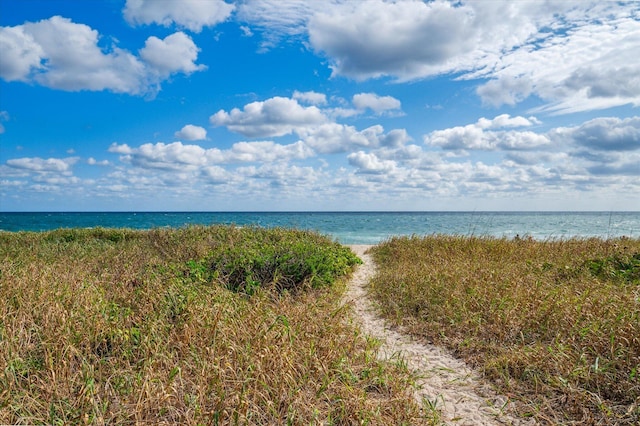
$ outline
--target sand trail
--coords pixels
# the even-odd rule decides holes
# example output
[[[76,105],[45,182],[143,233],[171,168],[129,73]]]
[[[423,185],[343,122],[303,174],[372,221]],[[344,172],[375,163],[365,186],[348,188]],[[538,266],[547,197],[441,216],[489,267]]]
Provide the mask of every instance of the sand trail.
[[[364,262],[355,272],[349,284],[345,297],[345,302],[353,304],[355,315],[364,333],[382,341],[379,356],[384,359],[401,358],[407,365],[410,370],[416,372],[419,378],[414,396],[419,403],[434,406],[440,410],[443,422],[448,425],[531,425],[536,423],[531,419],[524,421],[511,416],[505,411],[508,407],[508,398],[494,394],[488,385],[482,383],[478,375],[464,363],[436,346],[419,343],[407,335],[393,329],[385,320],[378,316],[371,301],[368,297],[366,287],[375,273],[375,264],[370,256],[364,252],[371,246],[361,245],[351,245],[350,247]]]

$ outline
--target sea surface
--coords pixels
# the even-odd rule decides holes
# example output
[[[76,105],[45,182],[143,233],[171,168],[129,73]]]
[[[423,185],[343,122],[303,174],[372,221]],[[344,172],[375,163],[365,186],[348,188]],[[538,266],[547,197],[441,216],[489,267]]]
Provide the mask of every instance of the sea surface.
[[[88,212],[14,213],[0,212],[0,231],[43,231],[61,228],[84,228],[97,227],[147,229],[162,227],[181,227],[193,224],[233,224],[239,226],[282,227],[313,230],[328,236],[344,244],[376,244],[393,236],[447,234],[466,236],[531,237],[538,240],[594,237],[607,238],[625,236],[640,239],[640,212]]]

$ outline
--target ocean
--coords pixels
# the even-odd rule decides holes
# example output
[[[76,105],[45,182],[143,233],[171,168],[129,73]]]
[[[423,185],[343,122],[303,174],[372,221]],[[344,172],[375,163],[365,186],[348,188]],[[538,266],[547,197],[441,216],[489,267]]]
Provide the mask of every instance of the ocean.
[[[474,235],[512,238],[516,236],[531,237],[538,240],[594,237],[607,238],[625,236],[640,239],[640,212],[74,212],[28,213],[0,212],[0,231],[42,231],[64,228],[110,227],[120,228],[149,229],[159,227],[181,227],[193,224],[233,224],[239,226],[282,227],[312,230],[328,236],[344,244],[376,244],[393,236],[445,234],[467,236]]]

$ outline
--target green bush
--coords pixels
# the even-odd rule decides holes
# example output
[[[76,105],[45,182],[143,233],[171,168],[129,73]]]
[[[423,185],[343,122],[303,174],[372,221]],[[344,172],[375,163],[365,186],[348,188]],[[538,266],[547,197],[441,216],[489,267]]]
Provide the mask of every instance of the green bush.
[[[218,281],[231,290],[251,294],[257,287],[272,286],[279,291],[294,291],[305,286],[316,288],[330,285],[339,277],[348,273],[353,266],[361,262],[349,249],[314,233],[305,231],[278,229],[242,228],[235,231],[242,234],[250,234],[249,238],[231,239],[233,242],[224,246],[219,245],[203,258],[198,261],[190,260],[187,266],[190,274],[196,276],[198,280]]]

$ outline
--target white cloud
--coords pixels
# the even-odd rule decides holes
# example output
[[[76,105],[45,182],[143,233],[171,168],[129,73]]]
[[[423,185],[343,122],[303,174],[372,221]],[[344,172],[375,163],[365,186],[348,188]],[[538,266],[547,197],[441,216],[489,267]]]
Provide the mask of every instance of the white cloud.
[[[476,125],[481,128],[484,129],[503,128],[508,127],[523,127],[541,123],[535,117],[531,117],[527,118],[520,116],[512,117],[508,114],[502,114],[490,120],[483,117],[479,119]]]
[[[182,32],[178,32],[168,36],[162,40],[156,37],[152,36],[147,39],[144,47],[140,51],[140,57],[151,67],[164,77],[168,76],[174,73],[181,72],[187,74],[207,68],[202,65],[197,65],[193,62],[197,60],[199,49],[188,35]]]
[[[7,160],[6,164],[11,167],[21,169],[37,172],[71,173],[71,167],[79,161],[79,157],[71,157],[62,159],[54,158],[43,159],[38,157],[29,158],[25,157],[26,158],[19,158]]]
[[[134,149],[130,147],[126,144],[120,144],[113,142],[115,143],[112,143],[108,150],[108,152],[121,154],[128,155],[133,153]]]
[[[247,26],[242,25],[239,27],[242,32],[244,36],[248,37],[252,37],[254,35],[250,28]]]
[[[84,24],[75,23],[67,18],[55,16],[35,23],[30,22],[14,27],[0,27],[0,77],[8,81],[34,82],[51,88],[69,91],[89,90],[94,91],[106,90],[136,95],[153,93],[159,90],[159,84],[173,73],[190,73],[204,69],[203,65],[195,65],[198,49],[190,38],[182,33],[175,33],[162,40],[151,36],[140,51],[141,58],[114,45],[103,47],[99,45],[101,39],[97,31]]]
[[[179,131],[175,132],[174,136],[179,139],[191,141],[198,140],[205,140],[207,137],[207,131],[203,127],[197,126],[191,124],[187,124]]]
[[[91,165],[104,166],[108,166],[112,164],[107,160],[98,161],[94,158],[93,157],[89,157],[87,160],[87,164]]]
[[[33,38],[35,45],[29,45],[39,53],[41,61],[40,67],[20,67],[27,72],[19,77],[23,81],[33,80],[47,87],[71,91],[84,90],[111,90],[116,92],[137,93],[143,90],[142,85],[145,78],[145,65],[130,53],[115,47],[104,53],[98,45],[99,37],[98,32],[86,25],[73,23],[70,19],[57,16],[34,23],[27,23],[19,27]]]
[[[640,56],[634,53],[640,42],[640,9],[637,2],[508,1],[462,2],[439,0],[430,2],[370,0],[363,2],[327,3],[323,9],[307,10],[306,19],[311,47],[328,57],[334,75],[341,75],[360,80],[383,77],[404,81],[446,74],[456,75],[460,79],[488,79],[476,91],[485,104],[497,106],[517,104],[533,94],[548,102],[540,111],[563,113],[607,108],[627,104],[640,105],[640,79],[636,70],[640,68]]]
[[[292,98],[299,101],[309,104],[314,105],[324,105],[328,102],[325,94],[319,93],[314,91],[300,92],[296,90],[293,94]]]
[[[273,47],[284,38],[290,39],[301,36],[306,32],[306,24],[315,11],[332,6],[337,0],[310,1],[306,0],[244,0],[239,3],[236,15],[238,20],[250,24],[252,28],[259,30],[262,34],[261,50],[266,50]]]
[[[112,144],[108,152],[123,154],[121,161],[128,162],[139,167],[156,169],[173,170],[194,169],[207,164],[209,159],[219,156],[219,150],[215,149],[206,150],[197,145],[184,145],[180,142],[175,142],[168,144],[160,142],[155,144],[148,143],[144,144],[137,148],[132,148],[127,145]]]
[[[138,146],[112,143],[109,152],[120,155],[119,165],[88,158],[87,164],[108,166],[109,174],[93,183],[76,178],[71,172],[79,158],[53,159],[27,158],[11,160],[0,166],[0,173],[12,183],[1,183],[6,188],[11,185],[33,191],[60,192],[65,188],[83,187],[85,191],[109,192],[151,197],[161,190],[165,200],[195,198],[206,192],[218,196],[231,193],[234,200],[299,200],[301,191],[334,200],[337,206],[345,202],[373,202],[372,207],[417,197],[462,197],[473,200],[489,197],[510,199],[515,194],[526,194],[530,198],[567,194],[604,194],[613,190],[626,194],[638,193],[640,153],[637,131],[640,126],[637,116],[627,119],[597,118],[573,127],[561,127],[539,134],[528,129],[539,122],[534,117],[499,115],[493,118],[482,118],[469,125],[440,130],[443,143],[424,146],[408,144],[410,137],[403,128],[386,132],[379,124],[360,130],[334,122],[303,129],[299,142],[281,145],[273,141],[237,142],[227,149],[210,148],[178,142],[145,144]],[[485,149],[481,157],[461,157],[448,149]],[[332,167],[324,153],[340,157],[345,166],[341,168]],[[461,133],[459,147],[454,144],[456,132]]]
[[[389,110],[399,110],[401,107],[401,102],[396,98],[389,96],[380,96],[374,93],[361,93],[353,96],[353,103],[356,108],[360,110],[369,109],[378,114],[382,113]]]
[[[18,26],[14,27],[0,27],[0,68],[0,76],[7,81],[27,81],[33,69],[37,69],[41,67],[41,62],[44,56],[43,48],[34,40],[32,35],[25,31],[24,26]]]
[[[389,160],[380,160],[374,153],[366,153],[361,151],[347,155],[350,164],[357,168],[359,173],[372,174],[376,174],[389,173],[395,170],[396,166],[396,162]]]
[[[226,183],[232,180],[233,175],[221,166],[213,165],[202,168],[201,172],[201,176],[205,178],[208,183],[219,184]]]
[[[482,99],[484,103],[493,106],[498,107],[504,104],[513,106],[530,96],[533,92],[534,86],[534,82],[532,78],[528,76],[519,75],[517,76],[505,76],[501,78],[495,78],[477,88],[477,93]]]
[[[371,132],[365,133],[357,131],[355,127],[336,123],[327,123],[320,126],[302,130],[298,132],[302,140],[309,146],[319,153],[336,153],[349,151],[354,147],[363,147],[370,146],[376,142],[372,137]]]
[[[384,135],[384,128],[378,124],[365,129],[358,131],[355,127],[336,123],[327,123],[319,126],[297,130],[297,132],[303,142],[312,148],[317,152],[322,154],[333,153],[350,152],[357,149],[368,148],[376,148],[382,146],[400,146],[410,140],[410,138],[404,129],[395,129]]]
[[[147,0],[127,0],[123,13],[126,21],[133,25],[148,24],[154,23],[165,26],[175,25],[199,33],[203,27],[212,27],[228,19],[236,6],[227,3],[222,0],[191,0],[169,1]]]
[[[589,173],[598,176],[610,176],[614,178],[622,178],[625,176],[640,177],[640,152],[635,152],[630,154],[613,153],[604,157],[600,157],[591,162],[587,169]]]
[[[225,162],[264,162],[285,161],[293,159],[304,159],[313,156],[314,153],[308,146],[301,142],[285,145],[277,144],[271,141],[259,141],[257,142],[240,142],[233,144],[230,150],[223,152]]]
[[[246,178],[253,178],[268,181],[270,186],[274,186],[278,188],[277,194],[281,194],[284,192],[293,192],[294,196],[300,194],[296,190],[301,187],[308,187],[308,185],[319,181],[324,177],[324,173],[311,167],[303,167],[281,163],[266,163],[258,167],[247,167],[239,169],[239,173]]]
[[[115,143],[110,146],[109,152],[121,154],[120,161],[145,169],[156,169],[174,171],[217,170],[210,168],[216,165],[249,162],[271,162],[286,161],[311,157],[315,154],[308,146],[301,142],[285,145],[280,144],[270,141],[255,141],[253,142],[238,142],[232,145],[230,149],[222,150],[215,148],[205,149],[198,145],[175,142],[167,144],[161,142],[144,144],[136,148],[132,148],[125,144],[120,145]]]
[[[310,19],[308,27],[310,41],[312,46],[330,57],[334,74],[343,75],[360,80],[384,76],[395,76],[402,80],[422,77],[439,73],[448,61],[473,49],[476,38],[475,30],[472,24],[474,15],[473,10],[467,6],[454,7],[450,2],[438,1],[427,3],[414,1],[387,2],[380,0],[371,0],[363,2],[346,2],[317,13]]]
[[[395,148],[404,146],[408,142],[412,140],[412,139],[409,135],[405,129],[395,129],[384,135],[380,139],[380,145],[384,147],[390,147]]]
[[[76,184],[80,182],[80,179],[74,176],[65,176],[46,174],[38,174],[33,179],[34,182],[38,182],[39,184],[54,185],[56,186],[63,185],[67,186],[72,184]]]
[[[494,65],[470,74],[470,78],[486,77],[492,79],[478,88],[478,93],[486,103],[498,106],[504,104],[514,105],[533,93],[549,103],[536,111],[567,113],[607,108],[627,104],[640,105],[640,80],[636,71],[640,66],[640,56],[634,53],[640,43],[640,23],[637,19],[638,4],[634,2],[623,3],[605,2],[585,2],[581,4],[573,4],[574,9],[562,14],[562,20],[556,18],[550,26],[555,32],[543,34],[543,26],[539,24],[535,36],[515,48],[496,56]]]
[[[535,117],[526,118],[522,117],[511,117],[504,113],[490,120],[483,117],[473,124],[434,131],[425,136],[424,140],[427,145],[440,147],[444,149],[461,150],[467,149],[474,150],[528,150],[537,149],[550,145],[549,137],[530,131],[520,131],[508,130],[494,131],[489,129],[530,126],[539,122]]]
[[[306,127],[318,125],[327,121],[326,116],[315,106],[303,107],[296,100],[282,97],[275,97],[262,102],[255,102],[245,105],[243,110],[235,108],[228,112],[221,110],[210,117],[210,124],[217,126],[225,126],[230,130],[249,137],[263,137],[282,136]]]
[[[629,151],[636,150],[640,151],[640,117],[633,117],[622,119],[615,117],[603,117],[590,120],[578,126],[566,128],[566,127],[554,129],[550,134],[554,139],[565,142],[601,151]]]

